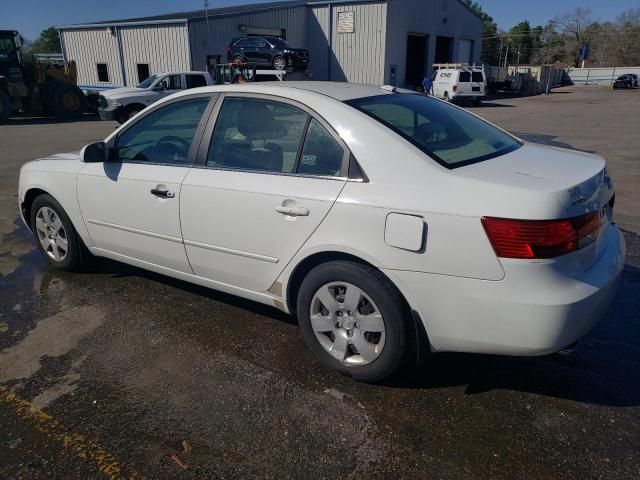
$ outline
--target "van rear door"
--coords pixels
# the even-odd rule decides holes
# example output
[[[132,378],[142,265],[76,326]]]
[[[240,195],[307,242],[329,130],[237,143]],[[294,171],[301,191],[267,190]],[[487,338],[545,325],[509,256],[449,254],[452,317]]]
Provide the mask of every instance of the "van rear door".
[[[470,95],[472,92],[472,75],[471,71],[464,70],[459,71],[458,81],[457,94],[462,95]]]
[[[475,70],[471,72],[471,89],[473,94],[480,95],[485,95],[485,79],[484,74],[482,70]]]

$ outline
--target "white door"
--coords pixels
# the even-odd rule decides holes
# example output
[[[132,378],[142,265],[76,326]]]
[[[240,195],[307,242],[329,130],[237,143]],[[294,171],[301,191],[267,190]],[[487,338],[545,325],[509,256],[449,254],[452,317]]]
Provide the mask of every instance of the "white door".
[[[458,72],[458,84],[457,88],[458,94],[465,95],[470,95],[472,92],[472,75],[471,71],[467,70],[462,70]]]
[[[113,145],[110,161],[105,163],[87,163],[78,175],[77,192],[80,206],[85,222],[95,246],[103,251],[183,272],[191,273],[182,241],[179,216],[181,183],[191,168],[197,147],[192,150],[191,145],[204,112],[210,100],[208,96],[180,100],[141,115],[138,120],[119,134]]]
[[[327,126],[301,108],[264,97],[225,97],[209,144],[203,140],[198,160],[202,162],[201,168],[194,168],[184,180],[181,195],[181,213],[183,237],[189,260],[196,274],[214,281],[254,291],[265,291],[269,288],[290,260],[326,216],[345,184],[348,162],[348,151]]]

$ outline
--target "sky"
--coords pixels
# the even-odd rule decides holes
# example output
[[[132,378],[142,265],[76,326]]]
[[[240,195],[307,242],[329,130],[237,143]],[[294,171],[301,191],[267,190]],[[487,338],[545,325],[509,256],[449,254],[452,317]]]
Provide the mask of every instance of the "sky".
[[[0,29],[12,29],[20,31],[25,38],[34,40],[41,30],[50,26],[103,20],[107,20],[202,9],[203,0],[19,0],[3,0],[2,13],[0,20]],[[500,28],[507,29],[526,18],[532,25],[545,24],[554,16],[578,7],[591,8],[594,19],[603,21],[614,19],[621,12],[631,8],[640,8],[640,0],[477,0],[497,22]],[[267,0],[209,0],[210,8],[223,7],[244,3],[256,3]]]

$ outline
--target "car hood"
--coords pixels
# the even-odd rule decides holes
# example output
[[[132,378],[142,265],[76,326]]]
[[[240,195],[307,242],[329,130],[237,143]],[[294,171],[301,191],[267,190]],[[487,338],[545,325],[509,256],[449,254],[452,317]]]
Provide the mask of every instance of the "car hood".
[[[102,91],[101,95],[108,99],[114,99],[123,97],[134,96],[146,95],[150,93],[155,93],[151,90],[142,88],[132,87],[122,87],[113,89]]]
[[[473,177],[494,183],[552,194],[558,197],[570,215],[578,215],[586,210],[596,210],[607,201],[612,191],[611,182],[606,173],[604,159],[596,155],[588,153],[530,143],[526,143],[520,148],[503,156],[457,169],[456,174]]]
[[[27,171],[45,171],[60,172],[75,173],[84,165],[80,156],[80,151],[56,154],[31,161],[23,165],[22,170]]]

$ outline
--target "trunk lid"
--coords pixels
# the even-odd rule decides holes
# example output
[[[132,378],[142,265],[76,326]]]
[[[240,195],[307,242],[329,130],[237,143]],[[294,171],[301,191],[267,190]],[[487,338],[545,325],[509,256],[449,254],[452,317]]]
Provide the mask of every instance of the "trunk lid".
[[[599,212],[601,226],[597,240],[590,245],[567,256],[574,255],[580,267],[589,267],[597,258],[602,246],[600,241],[612,220],[612,205],[610,205],[614,191],[611,180],[606,172],[604,159],[596,155],[587,153],[529,143],[525,143],[521,148],[503,156],[454,170],[459,174],[495,183],[551,195],[558,199],[564,208],[564,218],[576,217],[590,213]],[[525,208],[514,211],[513,218],[527,220],[527,213]]]

